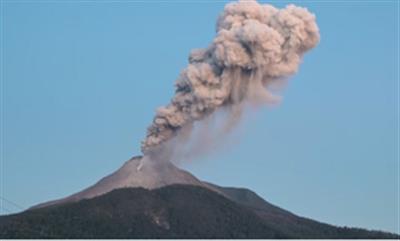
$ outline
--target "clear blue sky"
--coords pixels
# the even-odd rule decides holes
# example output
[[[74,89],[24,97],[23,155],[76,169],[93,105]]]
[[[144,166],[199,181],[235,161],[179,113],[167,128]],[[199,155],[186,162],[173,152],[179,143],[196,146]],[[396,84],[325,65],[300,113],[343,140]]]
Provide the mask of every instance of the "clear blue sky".
[[[173,84],[180,71],[185,67],[190,49],[207,46],[214,35],[215,21],[225,2],[175,3],[171,2],[43,1],[3,1],[2,18],[2,55],[3,59],[2,86],[3,113],[2,196],[24,207],[71,194],[88,186],[120,167],[125,160],[140,153],[140,142],[157,106],[167,104],[174,90]],[[283,94],[284,100],[278,108],[263,109],[246,119],[239,132],[240,141],[218,153],[185,166],[200,178],[222,185],[247,187],[255,191],[267,200],[297,214],[333,224],[353,226],[399,232],[399,215],[398,112],[398,2],[382,2],[310,1],[297,3],[316,13],[321,33],[321,43],[306,56],[298,74],[292,78]],[[12,211],[18,211],[6,202],[4,207]],[[274,5],[281,7],[287,3],[274,1]]]

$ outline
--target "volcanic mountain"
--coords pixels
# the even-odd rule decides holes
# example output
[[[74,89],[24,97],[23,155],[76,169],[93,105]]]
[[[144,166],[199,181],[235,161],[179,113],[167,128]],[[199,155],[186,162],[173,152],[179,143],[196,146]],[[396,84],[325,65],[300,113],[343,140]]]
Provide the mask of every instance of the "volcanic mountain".
[[[87,189],[65,198],[40,204],[18,214],[0,216],[0,238],[185,238],[395,238],[400,239],[399,235],[384,232],[334,226],[298,216],[269,203],[250,190],[242,188],[222,187],[201,181],[189,173],[178,168],[169,162],[142,161],[142,157],[134,157],[128,161],[118,170]]]
[[[103,178],[94,185],[68,197],[40,204],[31,208],[37,208],[57,204],[69,202],[75,202],[84,199],[89,199],[106,193],[116,189],[130,187],[141,187],[147,189],[154,189],[173,184],[183,184],[199,186],[208,186],[189,173],[178,168],[170,162],[167,161],[163,162],[157,162],[150,159],[143,163],[141,155],[130,159],[119,169],[113,173]]]

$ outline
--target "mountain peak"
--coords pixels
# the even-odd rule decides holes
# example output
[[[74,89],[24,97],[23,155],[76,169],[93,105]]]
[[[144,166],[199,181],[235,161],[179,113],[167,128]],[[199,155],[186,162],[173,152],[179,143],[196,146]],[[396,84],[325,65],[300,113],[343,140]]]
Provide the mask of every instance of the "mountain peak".
[[[173,184],[183,184],[199,186],[208,186],[188,172],[180,169],[170,162],[168,161],[157,162],[150,159],[145,159],[141,156],[137,156],[126,161],[122,167],[113,173],[103,178],[94,185],[68,197],[40,204],[31,208],[38,208],[46,206],[69,202],[75,202],[84,199],[89,199],[109,192],[115,189],[131,187],[141,187],[147,189],[154,189]]]
[[[170,162],[166,161],[157,162],[147,158],[136,156],[127,161],[115,172],[103,178],[91,187],[65,198],[40,204],[20,214],[0,217],[0,232],[5,232],[6,237],[25,237],[23,232],[17,231],[22,227],[29,227],[33,230],[38,230],[44,226],[44,230],[54,230],[49,233],[67,232],[59,237],[85,237],[89,235],[100,238],[111,237],[195,237],[199,238],[212,237],[239,238],[250,237],[267,238],[271,237],[306,238],[399,238],[397,234],[386,233],[353,228],[337,227],[301,217],[269,203],[250,190],[244,188],[224,187],[201,181],[188,172],[180,169]],[[98,234],[98,225],[105,227],[106,233]],[[78,218],[81,224],[71,228],[68,224],[77,223]],[[59,223],[64,221],[66,229],[59,229]],[[40,231],[38,237],[47,237]],[[83,223],[87,225],[83,230],[81,225]],[[96,231],[88,229],[96,226]],[[54,222],[54,217],[61,222]],[[235,230],[242,230],[235,234]],[[199,228],[194,231],[193,227]],[[124,224],[127,229],[123,229]]]

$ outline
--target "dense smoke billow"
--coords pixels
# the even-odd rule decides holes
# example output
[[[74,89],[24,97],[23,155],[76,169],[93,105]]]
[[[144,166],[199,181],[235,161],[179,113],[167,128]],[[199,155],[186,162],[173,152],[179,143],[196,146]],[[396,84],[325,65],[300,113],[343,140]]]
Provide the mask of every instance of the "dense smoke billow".
[[[279,10],[268,4],[260,4],[255,1],[240,1],[227,4],[217,22],[216,36],[207,48],[194,50],[190,53],[188,66],[182,72],[176,82],[176,89],[175,94],[169,104],[158,109],[151,125],[148,129],[146,138],[142,143],[142,152],[146,155],[163,149],[163,145],[178,136],[189,136],[194,122],[205,119],[218,110],[223,109],[233,111],[230,117],[233,124],[239,117],[245,102],[270,103],[277,100],[269,89],[271,85],[296,73],[302,57],[305,52],[316,46],[319,41],[319,31],[314,17],[307,9],[291,5]]]

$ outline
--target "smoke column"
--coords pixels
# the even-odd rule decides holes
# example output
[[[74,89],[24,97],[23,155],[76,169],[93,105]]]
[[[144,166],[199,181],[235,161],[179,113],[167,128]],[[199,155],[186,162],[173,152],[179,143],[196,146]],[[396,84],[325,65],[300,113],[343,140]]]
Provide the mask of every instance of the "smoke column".
[[[160,107],[156,112],[153,122],[147,130],[147,136],[142,143],[142,151],[146,156],[154,153],[162,149],[163,145],[177,136],[187,136],[191,132],[194,122],[204,119],[220,109],[233,110],[230,122],[235,123],[235,119],[239,118],[245,101],[268,104],[277,100],[269,89],[272,85],[296,73],[304,53],[317,45],[319,41],[319,32],[314,15],[304,8],[289,5],[283,9],[279,9],[267,4],[260,4],[255,1],[239,1],[226,5],[217,22],[216,36],[207,48],[191,50],[188,67],[182,71],[176,82],[176,91],[170,103],[166,106]]]

